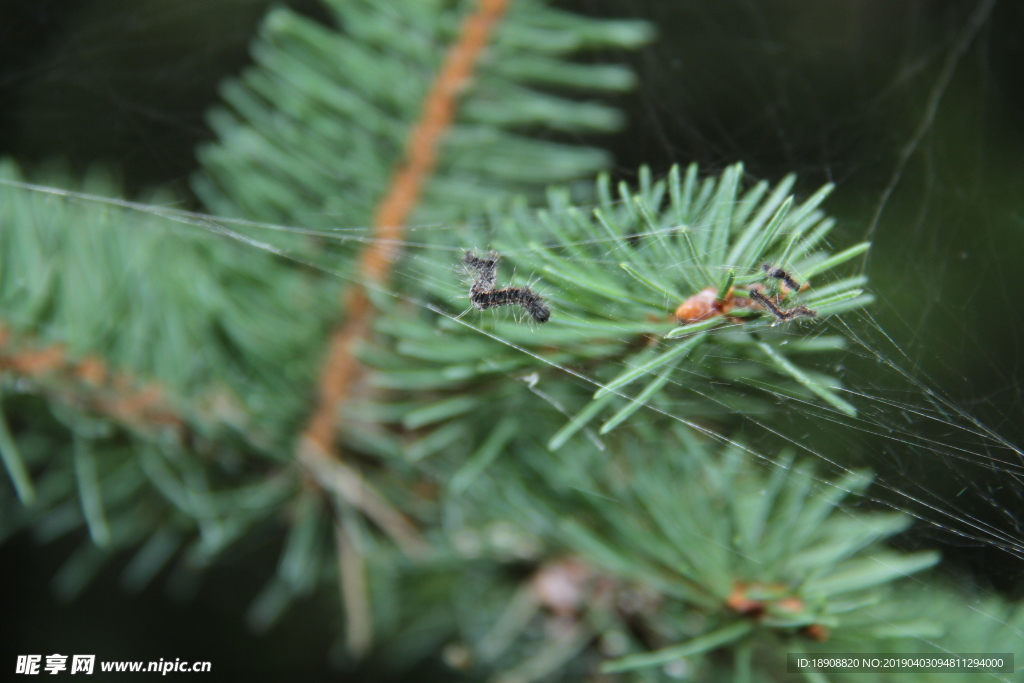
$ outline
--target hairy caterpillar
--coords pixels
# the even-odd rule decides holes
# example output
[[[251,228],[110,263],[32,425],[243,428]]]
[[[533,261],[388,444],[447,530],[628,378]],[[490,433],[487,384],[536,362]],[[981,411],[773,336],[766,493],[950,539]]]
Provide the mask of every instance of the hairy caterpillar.
[[[793,291],[798,291],[801,289],[801,285],[797,282],[783,269],[775,267],[770,264],[764,264],[762,267],[768,276],[775,279],[782,280],[789,289]]]
[[[520,305],[536,322],[543,323],[550,319],[550,311],[542,297],[527,287],[509,287],[495,290],[497,264],[501,256],[492,250],[482,257],[477,257],[473,251],[467,251],[463,258],[463,263],[476,273],[476,278],[470,288],[470,299],[473,306],[479,310],[508,305]]]

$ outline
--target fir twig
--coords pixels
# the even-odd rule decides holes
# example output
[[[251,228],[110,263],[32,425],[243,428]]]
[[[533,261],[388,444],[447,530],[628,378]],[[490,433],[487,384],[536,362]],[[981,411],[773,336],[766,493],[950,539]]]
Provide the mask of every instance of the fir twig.
[[[334,446],[335,422],[339,407],[351,394],[353,384],[361,374],[353,349],[368,333],[375,313],[365,287],[386,284],[408,220],[437,161],[437,149],[443,136],[453,121],[457,95],[470,77],[479,54],[487,44],[489,35],[506,8],[507,0],[481,0],[478,10],[468,17],[424,103],[422,117],[410,134],[408,157],[393,177],[388,191],[378,206],[374,222],[373,241],[362,254],[358,268],[359,277],[345,296],[346,323],[332,334],[328,355],[320,379],[319,401],[299,441],[303,461],[325,457],[337,460],[339,456]],[[412,527],[382,498],[373,495],[374,505],[368,508],[363,480],[342,476],[339,467],[319,464],[315,471],[332,470],[334,483],[344,479],[352,485],[333,488],[351,504],[373,513],[373,518],[409,552],[420,555],[423,544]]]
[[[437,149],[443,136],[453,121],[457,95],[471,77],[477,58],[486,45],[493,28],[506,9],[507,0],[481,0],[478,9],[466,19],[459,38],[449,51],[446,60],[423,105],[422,119],[410,132],[408,158],[395,174],[388,190],[378,206],[374,221],[374,240],[362,254],[358,270],[360,277],[346,296],[347,323],[333,335],[320,384],[320,400],[302,436],[315,442],[323,452],[333,453],[334,423],[338,408],[348,395],[352,384],[358,375],[356,357],[352,352],[354,344],[365,337],[374,314],[363,283],[376,286],[386,283],[404,233],[405,226],[437,161]]]
[[[771,193],[766,182],[744,191],[739,182],[743,167],[737,164],[718,177],[700,180],[696,165],[657,181],[643,168],[637,190],[620,183],[616,200],[606,177],[595,188],[601,205],[588,215],[574,206],[567,192],[550,191],[549,210],[532,211],[520,202],[507,212],[495,213],[490,233],[470,225],[459,231],[435,231],[435,251],[417,259],[417,282],[400,283],[419,298],[436,297],[450,313],[437,319],[432,333],[399,304],[388,309],[374,329],[394,339],[393,356],[387,346],[363,354],[378,371],[372,378],[377,385],[409,392],[408,412],[401,417],[406,428],[412,416],[437,415],[434,425],[449,419],[467,431],[494,429],[483,406],[521,402],[523,394],[510,387],[480,397],[512,373],[538,372],[538,377],[550,378],[567,369],[591,389],[591,398],[571,397],[567,388],[559,400],[570,419],[546,440],[553,451],[575,436],[604,435],[629,425],[645,405],[660,413],[669,402],[675,415],[748,413],[771,408],[747,390],[753,385],[762,392],[827,403],[852,416],[856,408],[839,397],[840,380],[803,365],[802,358],[816,362],[797,337],[806,329],[818,340],[842,341],[810,328],[771,329],[776,318],[758,304],[754,292],[766,301],[787,301],[777,314],[787,319],[814,311],[822,318],[869,303],[863,276],[829,281],[830,272],[868,247],[863,243],[832,255],[819,244],[835,224],[818,207],[832,188],[828,184],[802,203],[787,195],[794,181],[787,177]],[[464,289],[453,276],[451,251],[489,243],[520,270],[543,275],[547,289],[540,289],[553,314],[542,330],[482,315],[484,328],[462,323],[456,311],[466,305]],[[798,292],[786,291],[762,269],[765,262],[783,266],[805,279]],[[455,411],[447,408],[469,402],[478,407]],[[719,381],[712,393],[703,386],[712,377]],[[604,423],[596,431],[588,428],[598,418]]]
[[[78,405],[85,405],[100,415],[104,415],[134,429],[183,428],[184,421],[165,399],[165,391],[155,382],[143,382],[127,373],[112,371],[101,357],[88,356],[78,361],[72,360],[63,346],[58,344],[37,346],[0,326],[0,369],[11,372],[31,380],[51,383],[62,388],[55,391],[56,398]],[[79,386],[79,391],[73,394],[67,393],[70,386]]]
[[[405,491],[397,467],[374,479],[352,464],[333,457],[301,433],[310,388],[317,380],[315,357],[331,325],[337,280],[295,266],[288,256],[313,265],[340,252],[346,260],[330,269],[360,284],[345,295],[363,302],[344,311],[355,324],[337,329],[332,356],[350,373],[338,383],[351,399],[359,373],[351,352],[386,320],[369,309],[382,303],[373,295],[402,288],[388,281],[413,206],[421,224],[462,219],[516,194],[539,198],[547,184],[591,176],[611,162],[608,153],[594,147],[561,144],[532,130],[602,133],[619,127],[623,117],[611,106],[554,96],[550,85],[608,92],[631,87],[632,73],[622,66],[569,63],[570,55],[586,48],[634,48],[652,37],[646,23],[587,19],[549,8],[545,0],[521,0],[502,19],[499,35],[487,38],[488,22],[473,21],[478,40],[466,42],[447,85],[437,132],[411,141],[408,134],[431,113],[421,111],[430,76],[457,30],[450,7],[406,0],[386,4],[325,0],[341,31],[281,9],[270,11],[252,51],[258,64],[221,90],[228,105],[208,118],[220,140],[199,150],[204,169],[192,187],[218,218],[163,208],[174,199],[156,195],[148,205],[120,200],[121,189],[101,175],[80,180],[49,174],[45,188],[23,184],[13,163],[0,162],[4,320],[19,335],[44,337],[70,359],[102,358],[103,365],[64,363],[13,387],[46,396],[50,405],[12,400],[26,473],[35,479],[37,506],[7,515],[6,487],[0,535],[31,525],[42,539],[53,539],[85,527],[107,545],[99,551],[91,541],[60,573],[61,594],[76,594],[108,557],[144,543],[125,573],[125,583],[138,589],[180,554],[174,582],[181,586],[259,526],[281,524],[283,509],[302,512],[284,517],[290,529],[277,573],[252,607],[251,624],[264,629],[325,574],[323,493],[358,511],[409,555],[420,556],[427,545],[404,511],[428,521],[437,504],[418,465],[412,477],[418,488]],[[106,376],[102,399],[144,385],[124,372],[162,387],[158,395],[181,410],[182,440],[137,429],[104,431],[74,458],[67,439],[84,437],[76,413],[101,413],[79,371]],[[348,417],[377,409],[373,402],[345,400],[345,445],[373,456],[406,437]],[[395,630],[352,596],[366,598],[349,552],[346,598],[352,652],[370,643],[370,630]],[[461,429],[422,430],[453,414],[450,404],[405,415],[406,434],[432,432],[409,452],[413,460],[446,449]],[[508,424],[482,444],[459,480],[466,487],[512,444],[517,430]],[[409,171],[415,150],[426,150],[412,186],[389,179],[389,170]],[[490,57],[476,69],[454,120],[455,96],[484,45]],[[394,191],[391,208],[406,203],[401,219],[381,218],[379,199]],[[337,215],[350,226],[375,224],[380,230],[338,237]],[[337,411],[322,411],[324,443],[334,444]],[[475,16],[497,16],[506,3],[489,0]],[[381,548],[366,536],[365,561],[378,563]],[[365,572],[376,596],[389,573]],[[396,25],[410,29],[422,40],[394,41]],[[352,245],[370,243],[362,266],[355,266]],[[444,164],[436,165],[440,134],[444,134]],[[46,422],[59,411],[67,432]],[[213,233],[240,240],[244,246],[210,238]],[[86,193],[57,190],[81,184]]]

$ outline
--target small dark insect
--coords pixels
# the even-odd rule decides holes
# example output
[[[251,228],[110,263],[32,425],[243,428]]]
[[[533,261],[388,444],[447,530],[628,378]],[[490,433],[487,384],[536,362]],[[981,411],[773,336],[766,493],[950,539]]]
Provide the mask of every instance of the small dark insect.
[[[762,267],[768,276],[775,279],[782,280],[789,289],[793,291],[799,291],[801,287],[799,283],[794,280],[784,269],[774,267],[770,264],[764,264]]]
[[[817,312],[802,306],[786,309],[782,309],[773,301],[756,289],[752,289],[748,292],[751,298],[769,311],[777,320],[777,322],[785,322],[802,317],[817,317]]]
[[[482,257],[476,256],[473,251],[466,251],[462,262],[470,269],[476,272],[477,277],[470,288],[470,299],[473,306],[479,310],[508,305],[520,305],[536,322],[543,323],[550,319],[550,311],[542,297],[534,292],[528,287],[509,287],[495,290],[497,263],[501,257],[495,252],[489,252]]]

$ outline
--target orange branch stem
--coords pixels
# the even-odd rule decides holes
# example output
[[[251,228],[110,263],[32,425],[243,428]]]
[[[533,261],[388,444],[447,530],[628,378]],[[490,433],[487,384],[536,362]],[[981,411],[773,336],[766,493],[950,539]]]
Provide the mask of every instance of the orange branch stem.
[[[165,400],[163,392],[156,383],[141,383],[128,374],[111,371],[102,358],[91,356],[77,361],[70,358],[61,345],[35,347],[25,343],[18,343],[10,331],[0,325],[0,368],[37,381],[55,380],[61,388],[56,389],[61,398],[77,404],[84,404],[99,413],[136,428],[182,427],[183,421]],[[78,384],[84,391],[70,391],[69,384]]]
[[[476,11],[465,20],[458,40],[448,51],[445,61],[424,102],[421,118],[411,132],[406,160],[396,171],[387,191],[377,207],[373,223],[373,240],[360,258],[358,283],[353,284],[345,296],[347,321],[332,334],[325,363],[321,373],[317,405],[299,442],[312,441],[321,452],[333,454],[333,435],[338,408],[351,395],[353,386],[361,373],[353,354],[353,347],[368,334],[374,313],[363,283],[376,286],[387,283],[405,231],[405,226],[436,166],[439,147],[444,134],[454,121],[458,96],[471,78],[479,56],[488,43],[493,30],[511,0],[481,0]]]

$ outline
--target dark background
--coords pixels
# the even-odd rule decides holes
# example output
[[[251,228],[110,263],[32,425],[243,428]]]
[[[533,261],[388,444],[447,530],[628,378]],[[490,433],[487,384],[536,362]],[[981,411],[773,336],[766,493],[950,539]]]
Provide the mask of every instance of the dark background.
[[[868,378],[866,393],[899,401],[909,411],[927,405],[924,389],[931,388],[1014,444],[1024,443],[1021,296],[1024,289],[1024,11],[1022,2],[998,1],[973,38],[966,33],[980,2],[915,0],[574,0],[561,5],[594,16],[645,18],[656,23],[660,40],[638,53],[593,56],[631,63],[640,77],[640,90],[616,102],[629,113],[629,129],[600,143],[616,152],[619,176],[629,179],[644,162],[658,174],[674,163],[697,161],[710,172],[742,159],[750,177],[774,180],[795,170],[805,193],[830,180],[839,187],[826,206],[841,221],[834,241],[844,247],[872,233],[876,244],[867,268],[878,302],[871,312],[877,324],[871,346],[911,376],[879,371],[879,357],[852,353],[848,365]],[[12,156],[28,169],[62,158],[79,171],[99,162],[120,170],[129,191],[169,184],[186,198],[196,143],[210,138],[203,113],[217,101],[217,84],[247,64],[247,48],[269,3],[262,0],[41,0],[0,2],[0,155]],[[24,536],[0,546],[3,667],[17,654],[95,653],[102,658],[211,660],[216,674],[253,680],[337,678],[328,664],[337,610],[321,596],[290,612],[267,637],[252,636],[242,624],[246,608],[277,560],[273,538],[215,571],[190,600],[171,599],[158,582],[139,597],[128,597],[118,588],[115,573],[106,571],[73,605],[60,605],[51,598],[50,580],[78,539],[39,548]],[[955,500],[960,509],[1019,539],[1023,487],[1010,475],[928,450],[923,438],[965,449],[975,461],[990,457],[1020,463],[1020,457],[991,438],[972,436],[963,417],[914,425],[915,440],[884,435],[900,411],[880,403],[870,419],[881,436],[849,430],[855,456],[878,471],[883,481],[942,500]],[[926,525],[903,542],[942,549],[950,572],[968,574],[984,588],[1019,595],[1021,559],[988,543],[973,543]],[[323,11],[314,0],[287,3],[314,17]],[[448,675],[429,665],[413,678]]]

